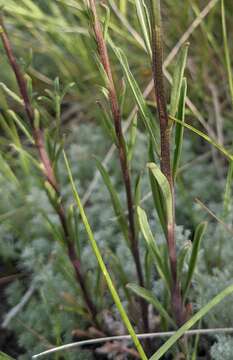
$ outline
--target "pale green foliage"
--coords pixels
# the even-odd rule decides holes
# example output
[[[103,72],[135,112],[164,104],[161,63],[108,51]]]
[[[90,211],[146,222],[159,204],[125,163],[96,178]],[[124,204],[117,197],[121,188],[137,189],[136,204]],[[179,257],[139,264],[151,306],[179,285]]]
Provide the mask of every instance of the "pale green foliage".
[[[217,342],[212,346],[211,351],[211,356],[213,360],[223,360],[221,359],[227,360],[231,360],[233,355],[233,338],[229,336],[217,336],[216,338]]]

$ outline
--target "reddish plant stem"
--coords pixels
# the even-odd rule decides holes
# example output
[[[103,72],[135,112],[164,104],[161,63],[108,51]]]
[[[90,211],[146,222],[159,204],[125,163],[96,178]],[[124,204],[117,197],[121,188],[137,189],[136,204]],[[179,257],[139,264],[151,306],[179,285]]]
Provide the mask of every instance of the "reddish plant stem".
[[[46,179],[53,188],[55,190],[57,199],[61,198],[59,187],[52,165],[47,152],[44,140],[43,131],[35,125],[35,112],[31,103],[27,88],[27,84],[23,73],[22,73],[15,56],[7,33],[2,18],[0,18],[0,36],[10,65],[14,72],[21,95],[24,103],[24,107],[33,132],[33,137],[43,168],[43,173]],[[97,311],[93,302],[92,301],[86,286],[84,278],[81,272],[81,265],[75,249],[74,242],[70,238],[64,206],[61,200],[56,207],[56,211],[60,221],[68,251],[68,255],[74,269],[76,277],[81,289],[85,303],[90,314],[93,322],[100,329],[96,316],[97,316]]]
[[[152,67],[153,73],[155,94],[157,103],[157,107],[160,125],[161,154],[160,159],[161,170],[166,177],[169,183],[173,202],[173,216],[172,223],[167,223],[167,240],[169,257],[172,279],[171,295],[173,312],[178,326],[185,322],[185,312],[183,304],[180,283],[177,277],[177,257],[176,250],[175,227],[175,207],[174,184],[172,173],[170,154],[170,136],[171,138],[169,119],[167,109],[167,103],[165,93],[163,71],[163,52],[161,28],[161,24],[156,24],[153,17],[152,26]],[[160,6],[158,5],[156,17],[160,23],[160,14],[157,13],[160,11]]]
[[[139,285],[144,287],[144,282],[137,237],[135,229],[134,210],[134,205],[132,193],[131,180],[127,157],[124,137],[122,129],[120,108],[114,83],[106,44],[99,19],[97,13],[96,4],[96,0],[89,0],[89,4],[93,17],[93,28],[97,45],[100,61],[106,73],[108,83],[107,84],[109,95],[109,101],[114,122],[115,131],[118,142],[118,147],[119,157],[123,179],[126,193],[128,214],[129,232],[129,239],[131,246],[131,250],[134,260],[136,268]],[[147,332],[149,328],[148,321],[148,317],[147,304],[140,298],[144,328]]]

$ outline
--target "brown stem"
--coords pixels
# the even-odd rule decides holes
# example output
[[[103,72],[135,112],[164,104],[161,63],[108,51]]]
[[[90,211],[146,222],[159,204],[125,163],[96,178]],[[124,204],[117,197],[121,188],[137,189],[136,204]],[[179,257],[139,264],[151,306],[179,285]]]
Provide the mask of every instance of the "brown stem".
[[[10,65],[14,72],[24,104],[25,111],[33,131],[33,137],[43,168],[43,172],[46,179],[54,189],[56,193],[57,199],[61,198],[59,187],[52,165],[47,152],[44,140],[43,131],[35,125],[34,111],[27,88],[27,84],[23,73],[22,73],[15,56],[7,33],[2,18],[0,18],[0,34],[5,51]],[[80,262],[76,253],[73,241],[70,238],[64,206],[61,200],[56,208],[56,209],[63,231],[65,240],[68,250],[68,255],[74,269],[76,277],[81,289],[85,303],[95,325],[100,328],[96,318],[97,314],[97,311],[93,302],[92,301],[86,286],[84,278],[81,272]]]
[[[134,210],[131,182],[124,137],[122,129],[120,108],[114,83],[107,49],[97,12],[95,0],[89,0],[89,4],[93,17],[93,28],[97,45],[100,61],[106,73],[108,83],[107,84],[109,95],[109,101],[114,122],[116,136],[118,141],[118,146],[119,156],[122,174],[126,193],[128,214],[129,232],[129,239],[131,246],[131,250],[135,263],[137,273],[138,281],[141,286],[144,286],[143,272],[141,264],[137,238],[135,229]],[[148,324],[148,312],[146,303],[141,299],[142,316],[145,330],[147,331],[149,327]]]
[[[177,277],[177,256],[176,251],[175,228],[175,208],[174,185],[171,166],[170,151],[170,129],[164,85],[163,68],[163,52],[161,28],[160,7],[160,0],[151,0],[152,24],[152,64],[154,84],[155,94],[157,102],[157,106],[160,125],[161,155],[160,160],[161,170],[169,182],[172,195],[173,207],[173,216],[172,223],[167,223],[167,240],[172,279],[172,285],[171,292],[173,313],[179,326],[185,321],[185,312],[183,306],[181,290],[179,280]]]

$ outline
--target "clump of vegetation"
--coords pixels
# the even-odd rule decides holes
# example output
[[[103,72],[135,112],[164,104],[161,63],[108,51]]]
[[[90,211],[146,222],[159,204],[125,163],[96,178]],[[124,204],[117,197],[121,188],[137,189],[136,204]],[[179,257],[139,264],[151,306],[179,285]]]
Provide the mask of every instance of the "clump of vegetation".
[[[95,0],[52,2],[23,0],[23,6],[10,0],[1,19],[0,33],[6,71],[2,76],[0,96],[1,152],[1,184],[2,188],[0,242],[3,273],[0,284],[4,285],[2,332],[3,336],[2,351],[22,360],[45,351],[40,357],[76,359],[112,358],[117,359],[183,359],[220,358],[224,347],[226,359],[231,357],[231,322],[230,318],[232,286],[232,191],[233,163],[231,136],[231,117],[233,102],[233,85],[224,1],[210,1],[202,11],[194,1],[180,10],[170,0],[161,5],[159,0],[129,2],[125,1],[101,3]],[[67,351],[55,347],[78,340],[117,336],[123,337]],[[185,29],[192,9],[195,19],[165,59],[166,46],[171,47],[175,25]],[[141,338],[137,333],[164,333]],[[184,335],[196,325],[195,337]],[[199,39],[189,39],[199,26]],[[217,82],[223,77],[226,85],[218,89]],[[27,42],[33,49],[24,57]],[[200,48],[200,37],[209,51]],[[7,346],[11,335],[16,346]],[[213,69],[209,70],[209,59],[213,59]],[[162,336],[173,333],[166,342]],[[222,31],[216,32],[216,23]],[[176,21],[177,10],[181,13]]]

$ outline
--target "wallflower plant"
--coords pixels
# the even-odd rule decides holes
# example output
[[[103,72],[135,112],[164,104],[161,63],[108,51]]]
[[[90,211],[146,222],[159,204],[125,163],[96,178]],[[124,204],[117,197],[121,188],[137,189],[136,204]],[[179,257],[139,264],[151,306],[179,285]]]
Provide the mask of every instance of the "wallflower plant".
[[[102,4],[95,0],[82,2],[72,1],[64,5],[72,7],[72,11],[82,11],[88,27],[90,42],[94,56],[100,76],[98,101],[92,105],[99,109],[107,139],[115,146],[120,178],[124,194],[120,194],[104,164],[96,158],[96,166],[108,191],[122,243],[129,250],[134,274],[134,280],[125,271],[117,254],[112,254],[115,266],[109,267],[111,259],[102,252],[91,226],[76,183],[67,153],[67,145],[62,133],[61,113],[63,101],[73,84],[63,89],[57,77],[50,89],[45,92],[46,96],[39,96],[34,91],[31,78],[17,60],[11,41],[11,28],[7,30],[2,15],[1,20],[0,35],[7,60],[15,77],[19,92],[14,92],[5,84],[1,84],[2,93],[21,108],[17,113],[7,100],[1,112],[2,127],[11,140],[25,174],[29,177],[32,166],[40,173],[41,182],[39,186],[45,193],[59,223],[56,227],[45,213],[54,237],[67,255],[82,298],[78,312],[100,337],[115,335],[107,326],[103,316],[105,310],[93,296],[84,270],[82,245],[80,241],[80,225],[84,228],[99,267],[100,275],[105,282],[126,329],[130,335],[135,347],[135,353],[128,344],[124,352],[141,359],[159,360],[169,352],[180,352],[185,359],[195,360],[197,343],[193,343],[185,334],[195,325],[201,324],[201,320],[214,307],[233,292],[233,285],[229,285],[197,311],[192,310],[192,291],[195,274],[198,270],[198,260],[208,222],[202,221],[196,226],[191,245],[178,247],[176,235],[176,213],[177,193],[176,188],[179,176],[185,129],[187,137],[191,134],[207,142],[227,160],[228,170],[224,198],[224,217],[229,213],[233,167],[233,156],[230,150],[210,135],[186,123],[188,83],[185,74],[190,43],[185,42],[178,53],[171,83],[169,101],[167,95],[163,67],[163,39],[162,10],[160,0],[135,1],[133,8],[136,14],[141,35],[140,39],[150,65],[154,96],[150,102],[146,100],[134,75],[124,50],[117,44],[112,31],[110,3]],[[147,161],[144,165],[145,171],[136,177],[133,170],[133,160],[139,126],[147,137]],[[156,220],[156,228],[160,228],[160,240],[150,223],[151,216],[143,207],[141,195],[141,183],[146,176],[149,180]],[[137,336],[137,332],[148,333],[155,331],[150,312],[158,313],[160,326],[163,331],[173,330],[174,334],[160,346],[149,337],[141,340]],[[221,4],[224,47],[229,85],[232,99],[232,76],[226,26],[224,0]],[[124,110],[127,95],[131,97],[136,108],[136,114],[132,117],[128,133],[124,132]],[[59,170],[64,164],[73,196],[73,204],[69,205],[60,179]],[[0,162],[11,182],[21,182],[2,156]],[[155,284],[161,287],[160,297],[156,297],[151,285],[151,277],[156,279]],[[120,1],[120,14],[124,15],[127,9],[127,1]],[[122,74],[123,80],[116,76],[113,56]],[[25,138],[29,146],[22,146],[21,137]],[[32,9],[38,16],[36,7],[28,0]],[[2,354],[3,359],[10,358]]]

